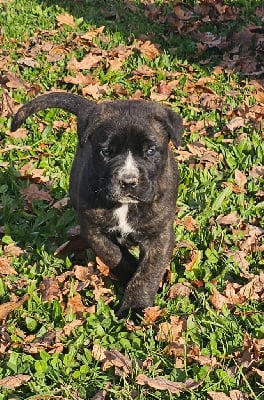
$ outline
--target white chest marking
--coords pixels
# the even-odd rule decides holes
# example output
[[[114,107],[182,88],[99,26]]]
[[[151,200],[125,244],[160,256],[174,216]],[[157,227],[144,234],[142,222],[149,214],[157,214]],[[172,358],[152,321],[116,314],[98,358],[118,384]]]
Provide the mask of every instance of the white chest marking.
[[[114,211],[114,217],[115,217],[117,222],[117,226],[114,227],[113,230],[119,230],[122,235],[123,236],[128,235],[128,234],[133,232],[134,231],[132,227],[130,225],[127,220],[128,208],[128,204],[124,204],[122,205]]]

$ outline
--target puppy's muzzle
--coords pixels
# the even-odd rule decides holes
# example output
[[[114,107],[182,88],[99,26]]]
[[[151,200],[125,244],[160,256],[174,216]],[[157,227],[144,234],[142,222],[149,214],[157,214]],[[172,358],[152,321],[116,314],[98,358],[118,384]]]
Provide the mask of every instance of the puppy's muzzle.
[[[119,178],[119,182],[120,188],[124,191],[129,192],[136,188],[139,182],[138,176],[135,174],[129,174],[123,173]]]

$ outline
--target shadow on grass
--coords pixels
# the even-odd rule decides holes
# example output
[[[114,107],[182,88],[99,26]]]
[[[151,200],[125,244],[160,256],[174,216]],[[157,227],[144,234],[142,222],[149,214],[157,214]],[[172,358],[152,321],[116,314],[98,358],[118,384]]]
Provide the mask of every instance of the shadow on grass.
[[[101,26],[105,26],[107,31],[118,35],[120,34],[122,39],[129,44],[135,39],[149,40],[159,46],[161,50],[173,56],[180,61],[187,60],[188,62],[195,61],[194,56],[196,49],[196,41],[192,39],[191,35],[183,33],[179,33],[173,26],[173,1],[165,2],[159,6],[154,4],[147,4],[147,2],[122,1],[116,0],[110,2],[106,0],[94,1],[90,0],[78,1],[66,1],[56,2],[59,6],[64,8],[66,12],[78,19],[80,18],[92,25]],[[45,0],[42,4],[49,6],[55,5],[53,0]],[[190,4],[194,2],[189,1]]]
[[[235,56],[240,54],[244,61],[232,64],[232,53],[230,63],[230,70],[240,73],[260,76],[264,71],[263,63],[253,62],[261,57],[262,51],[258,54],[256,48],[257,41],[262,40],[263,30],[260,25],[263,4],[261,0],[252,0],[248,1],[238,0],[222,2],[218,1],[198,2],[199,8],[193,9],[197,1],[190,0],[184,3],[170,1],[156,2],[150,1],[116,0],[112,1],[102,0],[97,1],[87,0],[70,1],[66,0],[55,3],[76,19],[81,19],[94,26],[105,26],[107,31],[120,36],[128,45],[134,39],[149,40],[159,46],[161,50],[175,58],[179,64],[184,62],[197,64],[208,72],[222,61],[225,56],[231,49],[235,48]],[[247,32],[240,37],[235,35],[248,25],[253,31]],[[49,6],[54,6],[54,1],[50,0],[45,0],[40,3]],[[252,63],[248,71],[247,63]]]

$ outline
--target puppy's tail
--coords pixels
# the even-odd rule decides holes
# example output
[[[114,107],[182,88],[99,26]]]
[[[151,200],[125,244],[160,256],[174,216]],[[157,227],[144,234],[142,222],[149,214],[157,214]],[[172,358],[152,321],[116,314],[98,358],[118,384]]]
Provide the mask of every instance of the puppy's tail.
[[[11,126],[11,131],[14,131],[18,129],[26,119],[29,116],[41,110],[49,108],[60,108],[73,114],[77,115],[79,121],[81,119],[86,109],[91,107],[95,105],[95,103],[85,98],[71,93],[61,92],[53,92],[37,97],[21,107],[15,115],[12,121]]]

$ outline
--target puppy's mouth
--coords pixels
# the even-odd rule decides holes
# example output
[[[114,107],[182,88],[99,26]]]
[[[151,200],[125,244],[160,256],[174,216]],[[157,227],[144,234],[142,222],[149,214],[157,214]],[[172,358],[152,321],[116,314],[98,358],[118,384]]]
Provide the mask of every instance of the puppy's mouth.
[[[118,202],[122,204],[136,204],[140,202],[140,199],[133,195],[127,194],[126,195],[121,197],[121,198],[118,199]]]

